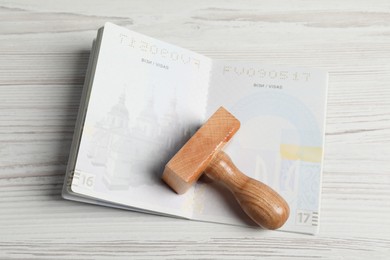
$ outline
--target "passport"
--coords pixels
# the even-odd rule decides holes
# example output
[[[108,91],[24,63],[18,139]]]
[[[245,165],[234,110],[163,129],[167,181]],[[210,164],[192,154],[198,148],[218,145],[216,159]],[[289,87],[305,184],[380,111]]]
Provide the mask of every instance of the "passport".
[[[215,60],[205,56],[129,30],[108,22],[99,31],[93,44],[71,149],[62,195],[66,199],[144,212],[233,225],[255,225],[242,211],[232,195],[220,185],[203,176],[186,194],[178,195],[160,180],[165,165],[207,119],[222,105],[241,121],[240,129],[225,149],[238,168],[247,175],[268,185],[278,192],[288,203],[290,208],[290,217],[280,230],[293,232],[313,234],[318,233],[327,88],[328,73],[317,69],[264,64],[260,62],[251,62]]]

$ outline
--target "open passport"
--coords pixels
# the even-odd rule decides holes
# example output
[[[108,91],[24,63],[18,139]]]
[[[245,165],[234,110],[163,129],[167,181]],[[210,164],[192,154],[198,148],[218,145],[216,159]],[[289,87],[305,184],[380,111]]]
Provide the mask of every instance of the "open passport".
[[[316,69],[267,65],[262,63],[215,60],[199,54],[126,29],[107,22],[98,32],[92,48],[62,194],[64,198],[101,205],[198,220],[237,225],[255,225],[241,209],[230,192],[206,177],[202,177],[189,191],[182,195],[174,193],[161,179],[165,165],[196,131],[221,105],[241,121],[241,128],[224,149],[243,173],[272,187],[289,203],[290,217],[280,230],[313,234],[318,233],[327,85],[327,73]]]

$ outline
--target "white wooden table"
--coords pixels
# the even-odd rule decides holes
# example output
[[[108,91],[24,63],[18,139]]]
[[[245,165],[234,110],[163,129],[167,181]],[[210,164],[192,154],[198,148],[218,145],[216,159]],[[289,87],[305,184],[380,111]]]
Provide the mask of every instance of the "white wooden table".
[[[186,258],[205,259],[284,258],[303,259],[390,259],[390,1],[236,1],[123,1],[32,1],[24,0],[8,1],[0,0],[0,259],[112,259],[116,257],[127,259]],[[330,72],[320,232],[318,236],[302,235],[174,219],[66,201],[61,198],[60,194],[92,39],[97,30],[106,20],[215,58],[259,61],[275,64],[297,65],[322,68]]]

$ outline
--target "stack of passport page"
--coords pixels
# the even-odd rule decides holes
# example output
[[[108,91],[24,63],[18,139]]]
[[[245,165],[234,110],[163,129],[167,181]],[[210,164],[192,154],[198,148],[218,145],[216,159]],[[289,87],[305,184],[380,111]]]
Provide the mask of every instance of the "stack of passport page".
[[[62,194],[67,199],[108,206],[198,220],[236,225],[254,225],[228,191],[206,178],[201,179],[185,194],[177,195],[160,179],[166,163],[210,116],[222,105],[240,120],[241,128],[225,149],[240,170],[249,176],[267,184],[279,193],[288,202],[290,209],[290,218],[280,230],[312,234],[318,233],[327,85],[327,73],[316,69],[268,65],[257,62],[243,62],[216,60],[129,30],[107,22],[98,32],[92,48]]]

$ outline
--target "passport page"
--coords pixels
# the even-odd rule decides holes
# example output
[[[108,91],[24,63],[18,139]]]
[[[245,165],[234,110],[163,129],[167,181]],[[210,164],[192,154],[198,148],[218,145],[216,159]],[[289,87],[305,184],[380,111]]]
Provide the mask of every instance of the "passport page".
[[[213,61],[208,98],[207,116],[211,115],[218,107],[223,106],[239,119],[242,126],[225,149],[239,169],[249,176],[265,183],[281,194],[288,203],[290,208],[290,217],[281,230],[314,234],[318,232],[324,135],[327,82],[327,73],[316,69],[264,65],[260,63]],[[223,188],[207,180],[198,183],[196,191],[193,218],[203,220],[237,224],[254,224],[242,211],[231,194]]]
[[[91,198],[138,209],[186,217],[190,217],[192,213],[193,189],[183,195],[177,195],[160,179],[165,165],[202,123],[205,112],[208,83],[211,64],[211,60],[194,52],[177,47],[115,25],[108,22],[104,27],[98,56],[87,109],[85,116],[71,187],[72,192]]]

